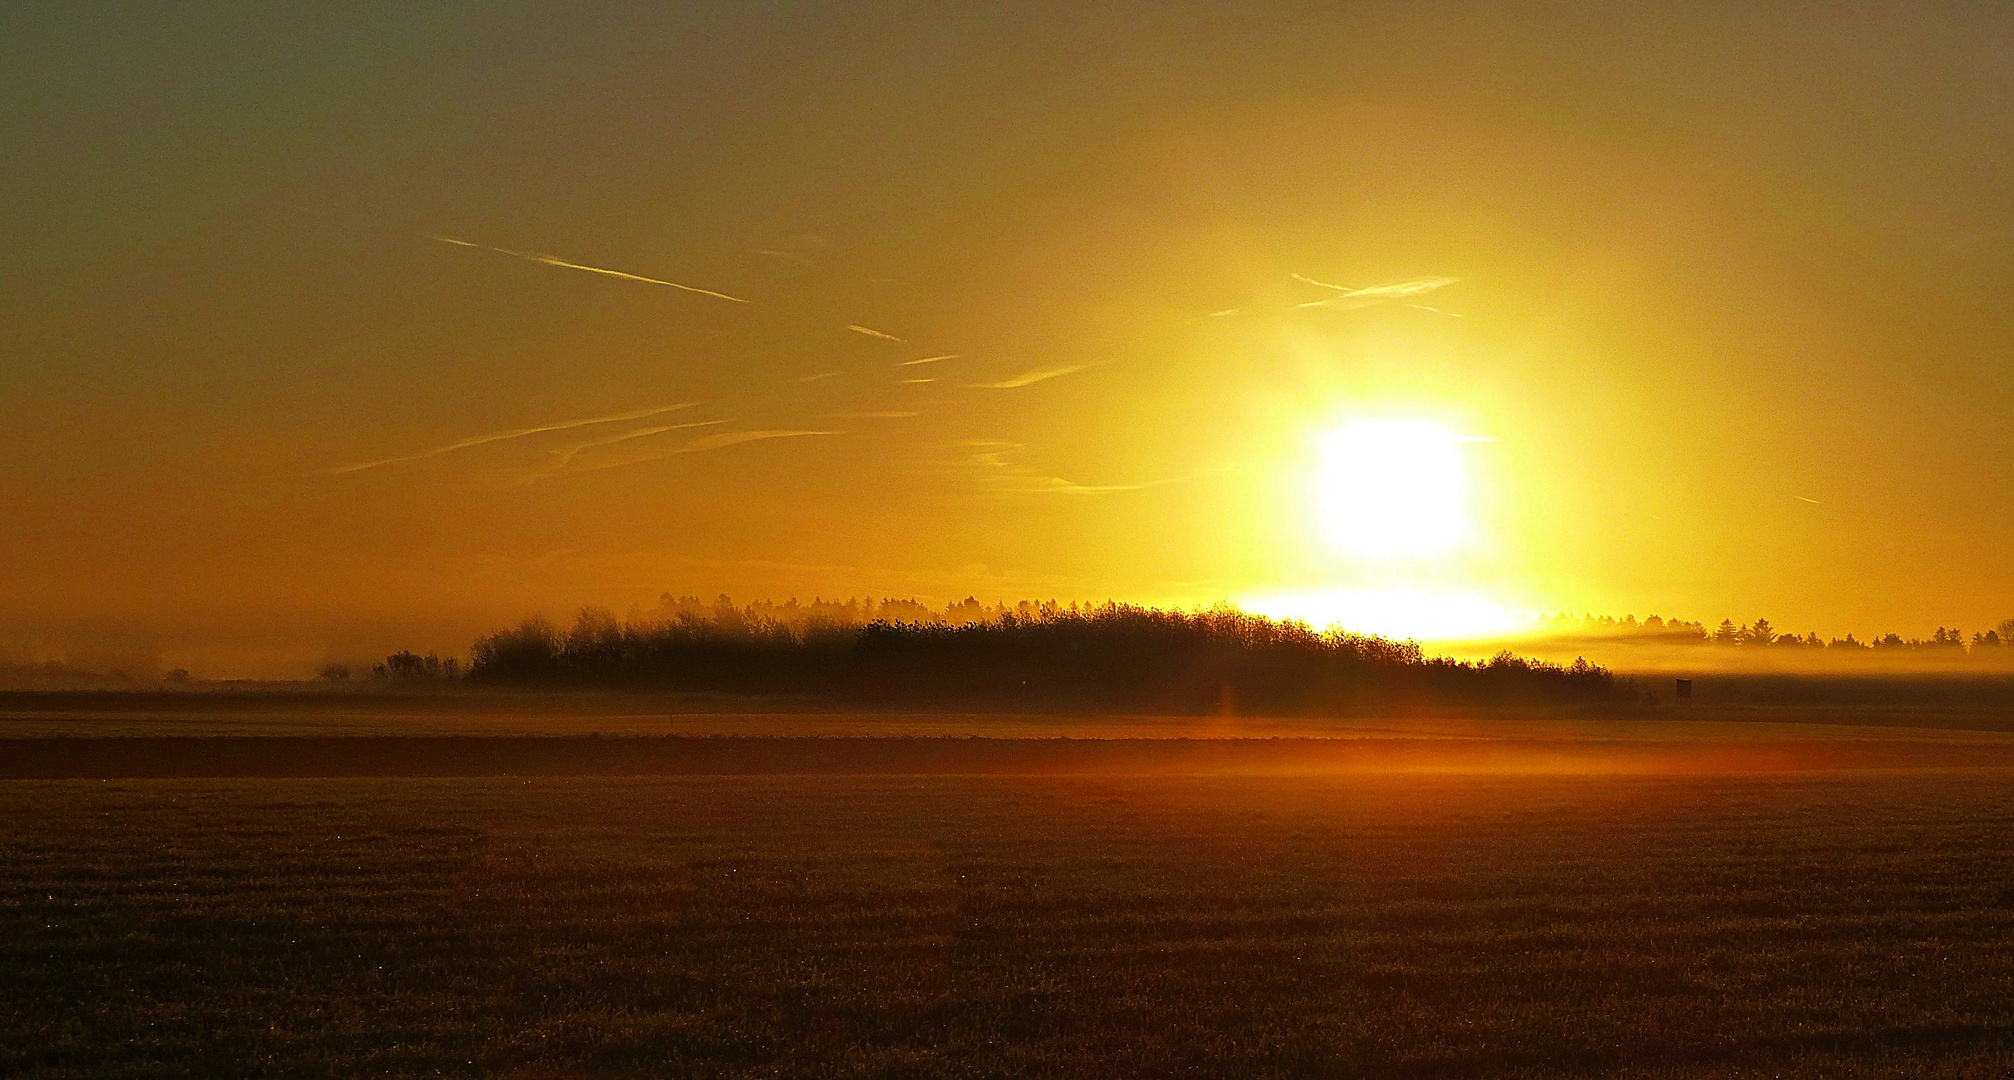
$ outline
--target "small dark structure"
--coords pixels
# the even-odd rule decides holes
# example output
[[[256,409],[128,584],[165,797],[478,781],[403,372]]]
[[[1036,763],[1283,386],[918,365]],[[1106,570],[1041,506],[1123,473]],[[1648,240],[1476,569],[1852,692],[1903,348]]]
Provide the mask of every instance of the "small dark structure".
[[[1692,695],[1692,679],[1676,679],[1675,693],[1677,698],[1683,700],[1690,699]]]

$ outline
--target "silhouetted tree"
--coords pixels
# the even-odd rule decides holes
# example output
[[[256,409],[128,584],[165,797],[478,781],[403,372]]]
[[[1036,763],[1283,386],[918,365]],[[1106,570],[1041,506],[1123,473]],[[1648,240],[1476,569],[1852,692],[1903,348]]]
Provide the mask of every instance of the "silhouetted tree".
[[[373,666],[372,673],[375,678],[396,681],[414,681],[452,679],[459,675],[459,662],[452,658],[443,659],[432,653],[422,656],[406,650],[387,656],[385,662]]]

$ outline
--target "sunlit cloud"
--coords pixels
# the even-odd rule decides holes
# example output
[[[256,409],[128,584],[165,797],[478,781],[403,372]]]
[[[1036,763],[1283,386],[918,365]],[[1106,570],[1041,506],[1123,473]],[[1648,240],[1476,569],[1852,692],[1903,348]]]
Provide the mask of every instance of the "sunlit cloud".
[[[835,430],[765,429],[760,430],[729,432],[704,437],[673,447],[636,452],[613,459],[599,461],[570,470],[574,472],[590,472],[683,455],[711,451],[751,442],[775,439],[841,434]]]
[[[963,354],[944,354],[899,362],[895,366],[915,366],[959,358]]]
[[[767,257],[779,259],[807,266],[812,265],[813,261],[810,257],[800,253],[774,249],[759,248],[751,249],[752,253]]]
[[[898,385],[914,385],[932,383],[939,381],[937,378],[911,378],[909,379],[896,380]]]
[[[1357,288],[1325,282],[1294,273],[1292,278],[1307,284],[1334,291],[1339,295],[1297,305],[1301,308],[1326,308],[1338,310],[1354,310],[1422,295],[1458,283],[1460,279],[1453,277],[1427,277],[1392,284],[1362,288]]]
[[[861,418],[865,419],[886,418],[910,418],[920,416],[920,412],[899,410],[881,411],[853,412],[830,414],[836,418]]]
[[[906,343],[906,339],[871,328],[854,324],[847,324],[846,329],[866,336],[898,343]]]
[[[430,239],[451,245],[499,253],[553,267],[583,271],[641,283],[658,285],[732,302],[746,304],[752,301],[717,291],[605,268],[571,262],[551,255],[507,249],[467,241],[442,235],[429,235]]]
[[[488,433],[409,454],[341,466],[324,471],[324,475],[342,475],[392,465],[422,460],[469,448],[551,432],[575,429],[594,425],[640,419],[694,406],[696,402],[686,402],[611,415]]]
[[[1084,370],[1084,365],[1075,365],[1058,368],[1030,371],[1006,380],[990,383],[974,384],[974,388],[997,389],[1019,388]]]
[[[799,383],[808,383],[815,382],[839,376],[845,374],[845,372],[839,371],[830,371],[798,377],[795,381]]]

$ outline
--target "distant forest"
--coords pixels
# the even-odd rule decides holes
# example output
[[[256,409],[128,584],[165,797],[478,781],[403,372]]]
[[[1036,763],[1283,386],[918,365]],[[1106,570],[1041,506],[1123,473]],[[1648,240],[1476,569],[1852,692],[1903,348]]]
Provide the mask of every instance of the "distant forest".
[[[1803,635],[1779,630],[1764,617],[1743,625],[1726,618],[1717,627],[1676,619],[1665,620],[1654,614],[1644,619],[1561,615],[1542,621],[1542,632],[1554,637],[1623,640],[1669,645],[1822,650],[1837,653],[1926,653],[1955,658],[2005,659],[2014,651],[2014,619],[2003,619],[1995,628],[1966,634],[1958,628],[1938,627],[1930,639],[1904,638],[1894,632],[1859,641],[1851,632],[1842,638],[1823,639],[1815,631]]]
[[[1480,664],[1427,657],[1415,643],[1310,628],[1227,609],[1190,613],[1125,605],[979,604],[975,599],[938,611],[905,601],[735,605],[724,596],[710,604],[667,596],[656,613],[621,619],[604,610],[587,609],[565,630],[537,617],[477,641],[466,672],[472,682],[650,687],[694,691],[811,695],[851,701],[961,707],[1097,707],[1199,712],[1246,709],[1273,711],[1330,710],[1407,704],[1594,701],[1626,693],[1606,669],[1582,661],[1563,666],[1503,654]],[[398,666],[426,665],[427,658],[394,659]]]

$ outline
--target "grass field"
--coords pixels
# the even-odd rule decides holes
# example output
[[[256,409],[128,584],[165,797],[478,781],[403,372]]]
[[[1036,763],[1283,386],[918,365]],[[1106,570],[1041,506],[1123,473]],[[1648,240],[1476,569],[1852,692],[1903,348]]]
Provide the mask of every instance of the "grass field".
[[[2002,1077],[2014,1066],[2014,772],[1943,768],[1735,775],[845,776],[15,780],[0,782],[0,1074],[12,1076],[1360,1076],[1364,1077],[1649,1076]]]

